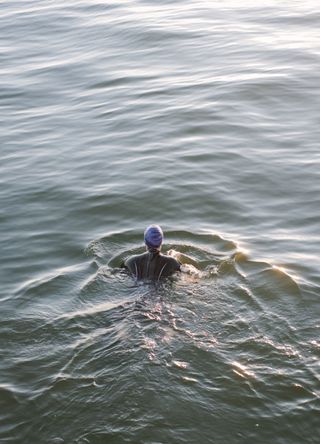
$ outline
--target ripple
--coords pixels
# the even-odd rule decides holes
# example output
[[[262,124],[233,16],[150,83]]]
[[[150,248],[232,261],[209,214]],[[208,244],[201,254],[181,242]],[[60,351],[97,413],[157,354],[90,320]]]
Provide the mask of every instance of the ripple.
[[[100,443],[168,443],[231,442],[316,442],[318,426],[319,346],[318,336],[319,263],[318,206],[319,115],[318,72],[319,59],[318,12],[314,2],[260,5],[253,2],[152,1],[146,0],[103,2],[24,2],[17,0],[2,4],[1,52],[2,58],[0,101],[3,107],[1,141],[3,156],[0,166],[2,315],[0,328],[1,420],[0,440],[5,442]],[[126,256],[143,251],[143,225],[155,220],[167,228],[164,251],[182,259],[184,272],[160,285],[138,284],[119,267]]]
[[[35,403],[37,411],[47,409],[59,418],[85,405],[87,411],[80,416],[90,423],[96,412],[95,405],[109,410],[109,419],[114,427],[122,426],[127,418],[142,417],[147,425],[149,420],[144,405],[150,407],[154,394],[160,391],[165,399],[173,401],[172,390],[178,403],[192,401],[193,416],[200,408],[201,416],[209,415],[211,407],[223,399],[224,410],[237,411],[250,404],[249,418],[258,416],[264,421],[269,420],[272,408],[277,416],[284,417],[289,410],[294,415],[299,408],[307,412],[315,397],[311,382],[315,377],[301,347],[299,331],[285,313],[279,313],[279,307],[290,300],[291,307],[286,309],[287,313],[295,313],[301,300],[297,285],[291,277],[267,262],[256,261],[240,250],[238,243],[217,233],[167,230],[164,251],[174,250],[191,269],[172,282],[161,285],[137,285],[118,267],[125,256],[143,250],[141,232],[131,230],[111,232],[91,241],[85,249],[86,260],[81,264],[55,270],[37,279],[32,279],[17,289],[16,298],[20,305],[20,323],[16,322],[16,330],[8,330],[13,357],[2,362],[2,370],[15,379],[19,390],[27,390],[23,396]],[[159,405],[156,416],[165,415],[165,406]],[[312,341],[310,350],[319,351]],[[170,379],[170,385],[159,382]],[[304,375],[307,367],[308,371],[307,383]]]

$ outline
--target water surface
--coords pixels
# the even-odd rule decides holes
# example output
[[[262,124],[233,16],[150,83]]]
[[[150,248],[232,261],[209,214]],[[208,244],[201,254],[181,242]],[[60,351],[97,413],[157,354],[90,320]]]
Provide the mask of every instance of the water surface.
[[[2,5],[0,41],[0,113],[1,289],[2,315],[0,319],[0,438],[7,443],[270,443],[317,443],[319,433],[319,248],[320,168],[319,141],[320,77],[319,9],[316,1],[292,2],[182,1],[46,2],[15,0]],[[159,223],[165,231],[164,251],[173,250],[184,254],[190,271],[158,285],[139,284],[119,268],[122,258],[143,250],[143,229],[150,223]]]

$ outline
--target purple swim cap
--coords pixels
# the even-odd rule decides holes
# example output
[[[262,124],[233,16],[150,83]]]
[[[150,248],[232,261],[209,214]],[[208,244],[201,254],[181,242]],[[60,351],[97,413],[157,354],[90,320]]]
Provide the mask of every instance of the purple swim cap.
[[[163,233],[161,228],[157,225],[151,225],[145,230],[144,235],[144,240],[147,247],[152,248],[158,248],[161,246],[163,239]]]

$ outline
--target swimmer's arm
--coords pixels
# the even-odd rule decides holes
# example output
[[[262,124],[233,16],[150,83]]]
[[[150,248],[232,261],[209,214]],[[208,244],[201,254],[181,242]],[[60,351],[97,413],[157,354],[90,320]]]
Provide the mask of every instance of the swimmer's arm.
[[[174,250],[168,250],[168,255],[174,258],[179,265],[176,271],[179,271],[183,273],[190,274],[197,274],[198,270],[197,266],[197,262],[189,256]]]
[[[168,255],[174,258],[180,265],[180,270],[185,264],[188,265],[197,266],[197,262],[189,256],[185,254],[178,252],[174,250],[169,250],[168,253]]]
[[[135,271],[136,271],[135,258],[133,257],[129,257],[122,261],[121,268],[122,268],[132,274],[136,274]]]

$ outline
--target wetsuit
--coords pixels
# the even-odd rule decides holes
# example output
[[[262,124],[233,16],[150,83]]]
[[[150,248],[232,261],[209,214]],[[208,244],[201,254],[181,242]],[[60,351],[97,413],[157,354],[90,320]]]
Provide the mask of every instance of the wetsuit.
[[[180,264],[177,260],[172,257],[165,255],[161,254],[158,249],[149,249],[148,251],[142,254],[133,256],[129,258],[125,261],[124,266],[138,279],[147,279],[158,280],[163,277],[167,277],[173,275],[176,271],[180,271]]]

